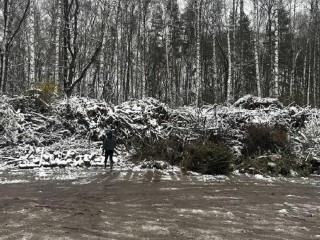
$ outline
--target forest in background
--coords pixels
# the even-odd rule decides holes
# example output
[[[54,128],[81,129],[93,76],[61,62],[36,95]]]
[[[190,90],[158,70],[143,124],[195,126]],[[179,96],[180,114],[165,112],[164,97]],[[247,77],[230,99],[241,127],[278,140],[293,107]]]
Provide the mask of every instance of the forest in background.
[[[177,0],[17,0],[0,0],[0,95],[20,95],[32,88],[50,89],[58,96],[66,96],[77,95],[105,100],[109,103],[118,104],[133,98],[153,97],[172,106],[188,104],[199,105],[234,101],[247,93],[261,97],[276,97],[286,104],[294,103],[316,107],[320,105],[320,35],[319,28],[320,12],[318,0],[246,0],[186,0],[182,11]]]

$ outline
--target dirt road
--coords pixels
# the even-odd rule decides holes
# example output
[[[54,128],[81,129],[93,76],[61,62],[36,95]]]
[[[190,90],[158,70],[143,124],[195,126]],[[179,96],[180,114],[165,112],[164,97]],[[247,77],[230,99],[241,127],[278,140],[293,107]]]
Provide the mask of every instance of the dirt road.
[[[0,239],[163,239],[286,239],[295,240],[320,239],[320,179],[315,178],[305,179],[258,179],[246,176],[212,177],[183,175],[176,171],[164,173],[149,170],[144,172],[122,171],[106,172],[100,170],[89,172],[84,172],[77,177],[68,179],[65,172],[63,178],[55,177],[58,173],[20,172],[12,172],[0,171]]]

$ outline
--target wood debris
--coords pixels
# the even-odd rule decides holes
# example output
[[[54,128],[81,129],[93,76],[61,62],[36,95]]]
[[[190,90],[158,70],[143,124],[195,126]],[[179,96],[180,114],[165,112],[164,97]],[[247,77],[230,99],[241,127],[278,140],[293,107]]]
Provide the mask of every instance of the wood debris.
[[[297,106],[284,106],[273,99],[259,99],[247,96],[239,100],[233,105],[209,105],[199,108],[188,106],[172,109],[166,105],[152,98],[140,100],[131,100],[116,106],[92,99],[74,97],[67,100],[61,100],[48,107],[40,101],[32,100],[29,96],[12,98],[1,96],[0,101],[0,161],[19,165],[24,168],[39,166],[88,166],[101,161],[101,144],[106,130],[112,129],[119,145],[127,151],[133,148],[139,148],[142,142],[151,142],[156,139],[165,139],[173,136],[184,141],[191,141],[198,138],[207,139],[219,137],[223,139],[234,149],[235,153],[240,154],[246,132],[246,127],[250,124],[257,124],[282,125],[289,130],[290,136],[295,154],[304,159],[308,155],[320,158],[320,141],[316,134],[320,132],[319,127],[320,112],[316,109],[304,108]]]

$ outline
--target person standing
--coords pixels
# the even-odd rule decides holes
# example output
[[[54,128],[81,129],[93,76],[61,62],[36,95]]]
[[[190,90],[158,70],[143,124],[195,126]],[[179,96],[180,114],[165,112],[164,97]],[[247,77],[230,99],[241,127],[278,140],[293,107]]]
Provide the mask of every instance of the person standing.
[[[103,143],[103,147],[102,154],[106,155],[105,156],[104,167],[106,170],[106,164],[109,157],[110,159],[110,169],[112,169],[113,165],[113,155],[116,144],[111,131],[107,133],[107,137],[104,139]]]

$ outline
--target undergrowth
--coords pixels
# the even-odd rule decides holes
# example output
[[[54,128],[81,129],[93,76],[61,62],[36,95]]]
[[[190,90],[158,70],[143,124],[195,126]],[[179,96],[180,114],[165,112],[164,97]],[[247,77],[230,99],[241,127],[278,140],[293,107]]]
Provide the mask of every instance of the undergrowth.
[[[259,174],[273,176],[294,176],[295,173],[299,176],[308,176],[311,171],[310,165],[306,163],[302,160],[291,155],[284,155],[273,161],[271,156],[257,156],[242,158],[241,163],[238,163],[238,168],[243,172],[254,174]]]
[[[276,176],[280,175],[287,176],[297,174],[301,176],[306,176],[310,174],[310,166],[302,160],[291,154],[291,151],[288,131],[285,126],[279,125],[272,126],[265,124],[252,124],[247,127],[247,134],[244,140],[244,145],[241,157],[236,162],[237,167],[243,171],[255,174],[256,173],[272,175]]]
[[[144,160],[163,160],[168,162],[172,165],[179,165],[183,171],[193,171],[205,174],[226,174],[230,172],[230,165],[234,160],[234,156],[230,148],[226,145],[222,143],[206,142],[198,140],[187,142],[183,142],[182,140],[172,137],[174,138],[156,140],[149,143],[145,143],[138,149],[136,149],[136,153],[133,157],[133,162],[137,163]]]
[[[52,80],[41,80],[43,81],[38,81],[33,84],[33,89],[37,90],[39,91],[30,91],[31,89],[29,90],[29,94],[34,92],[38,94],[39,94],[39,96],[45,103],[50,104],[58,97],[57,93],[58,93],[58,85],[56,81]]]
[[[243,149],[241,158],[235,156],[223,137],[211,137],[190,141],[184,141],[175,136],[167,139],[149,140],[145,142],[137,144],[136,153],[132,158],[135,163],[146,160],[161,160],[166,161],[172,165],[177,165],[181,167],[181,170],[185,172],[190,171],[198,172],[204,174],[227,174],[231,171],[237,169],[247,173],[269,175],[276,176],[280,175],[285,176],[295,175],[306,176],[311,173],[311,166],[303,160],[298,158],[291,153],[290,143],[288,135],[288,130],[284,127],[279,125],[271,126],[264,124],[252,124],[247,127],[247,134],[243,141]]]
[[[253,155],[262,154],[266,152],[270,152],[272,153],[289,151],[288,130],[284,126],[278,125],[272,126],[265,124],[252,124],[247,127],[247,134],[244,140],[244,147],[242,153],[245,156],[249,156]]]
[[[198,172],[204,174],[227,174],[230,172],[231,168],[230,169],[231,164],[234,160],[234,156],[231,150],[227,145],[223,144],[209,142],[205,143],[198,142],[194,142],[189,144],[186,148],[186,153],[183,159],[182,164],[182,169],[187,170]]]

